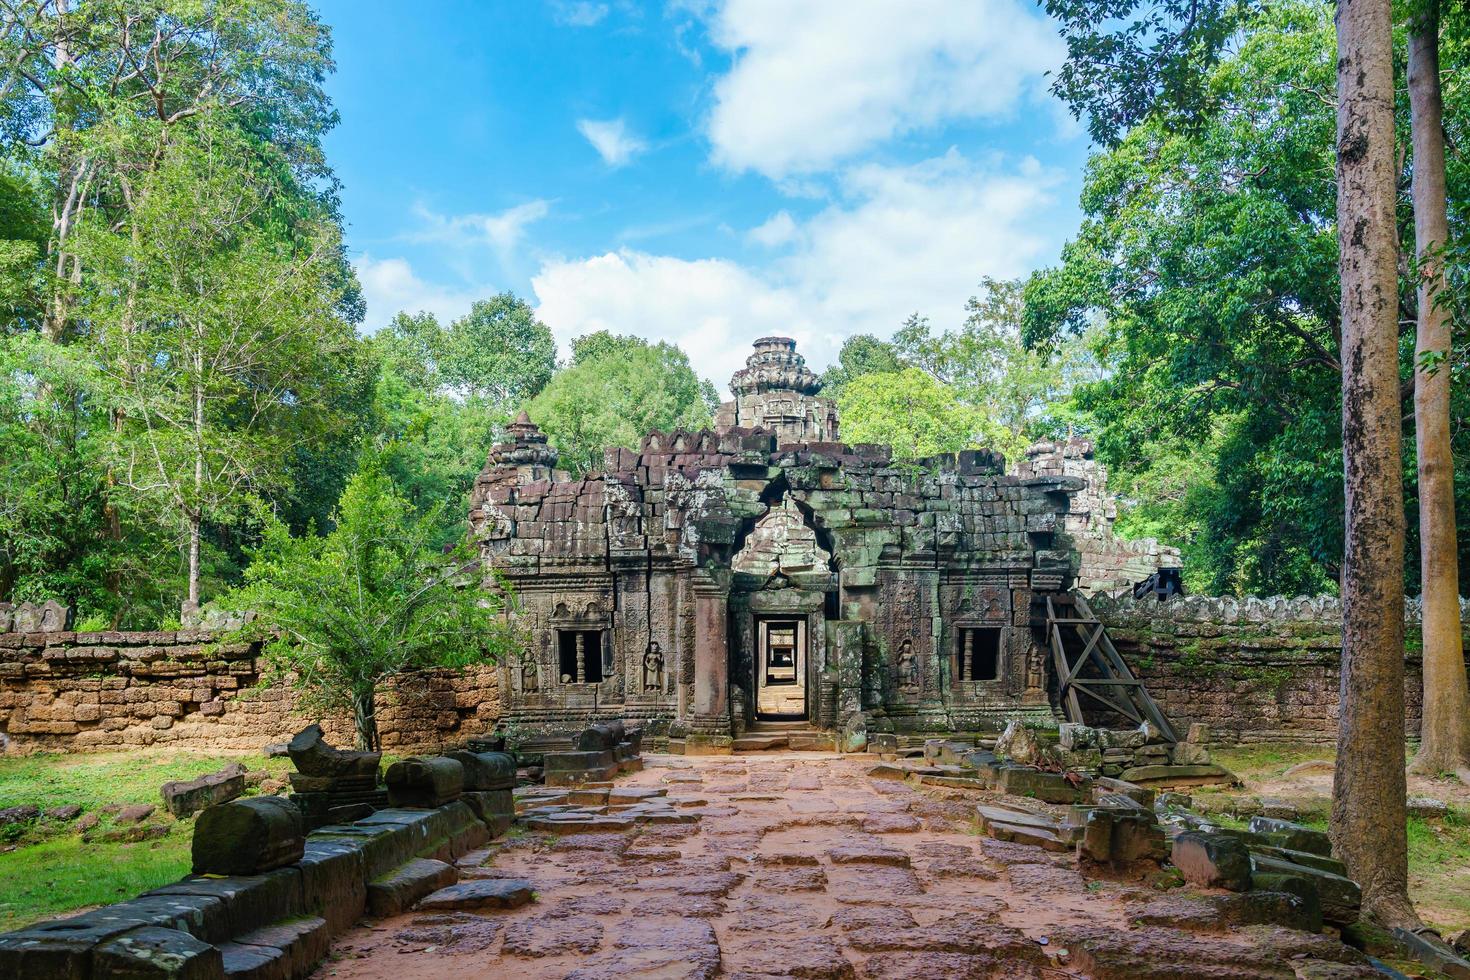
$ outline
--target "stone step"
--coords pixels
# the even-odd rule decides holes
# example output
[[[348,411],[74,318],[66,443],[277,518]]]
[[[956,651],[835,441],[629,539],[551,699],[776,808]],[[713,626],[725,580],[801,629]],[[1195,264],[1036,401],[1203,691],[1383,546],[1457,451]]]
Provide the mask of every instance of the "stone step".
[[[374,917],[383,918],[402,913],[413,907],[419,900],[432,893],[455,883],[459,876],[454,866],[435,860],[421,858],[412,860],[368,884],[368,911]]]
[[[732,750],[737,753],[788,749],[788,737],[784,735],[748,734],[732,740]]]
[[[313,917],[305,917],[285,921],[240,935],[220,946],[225,976],[242,980],[265,980],[269,978],[284,978],[292,980],[309,976],[330,950],[331,934],[324,919]]]

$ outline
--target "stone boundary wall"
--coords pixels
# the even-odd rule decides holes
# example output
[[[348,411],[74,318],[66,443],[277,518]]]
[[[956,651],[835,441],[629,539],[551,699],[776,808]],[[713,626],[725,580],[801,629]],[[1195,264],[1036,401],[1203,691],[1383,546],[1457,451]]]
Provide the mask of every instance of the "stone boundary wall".
[[[194,874],[130,900],[0,934],[0,976],[22,978],[118,978],[169,977],[214,980],[243,976],[289,980],[308,976],[328,954],[332,940],[366,916],[383,917],[405,911],[391,900],[403,896],[410,905],[429,890],[453,883],[456,877],[451,863],[503,832],[503,825],[488,826],[465,801],[455,801],[433,809],[386,809],[355,823],[328,827],[306,836],[296,861],[245,875]]]
[[[1165,601],[1097,596],[1088,601],[1123,656],[1178,730],[1198,721],[1210,725],[1214,743],[1334,742],[1337,730],[1343,605],[1335,596],[1286,598],[1178,597]],[[1417,735],[1422,701],[1420,600],[1406,602],[1406,734]],[[1462,617],[1470,623],[1470,602],[1462,599]]]
[[[176,748],[261,750],[267,744],[283,742],[308,722],[320,720],[333,742],[352,744],[354,732],[346,717],[319,719],[297,712],[292,692],[286,685],[260,687],[265,665],[255,644],[224,644],[206,630],[151,632],[61,633],[0,633],[0,750],[12,752],[105,750],[163,745]],[[384,749],[393,753],[426,750],[491,732],[502,712],[495,666],[483,666],[459,672],[436,671],[407,674],[379,695],[378,720]]]

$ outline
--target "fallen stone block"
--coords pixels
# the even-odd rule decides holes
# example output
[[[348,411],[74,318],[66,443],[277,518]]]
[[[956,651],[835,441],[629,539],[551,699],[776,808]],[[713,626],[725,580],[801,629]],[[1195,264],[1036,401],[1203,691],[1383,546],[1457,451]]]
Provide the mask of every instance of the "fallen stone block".
[[[327,744],[321,726],[312,724],[295,735],[287,747],[287,751],[298,771],[309,776],[344,777],[358,776],[371,777],[375,782],[381,759],[381,752],[344,751]]]
[[[192,843],[192,866],[195,874],[248,875],[267,871],[293,863],[301,857],[306,841],[300,811],[288,801],[277,797],[257,797],[232,801],[205,809],[196,822]]]
[[[440,889],[428,895],[418,903],[419,910],[434,911],[468,909],[508,909],[520,907],[532,900],[533,892],[530,882],[523,879],[488,878],[466,881]]]
[[[1093,790],[1095,800],[1104,795],[1119,795],[1131,799],[1146,809],[1153,810],[1157,797],[1154,790],[1118,778],[1100,777],[1095,780]]]
[[[1406,802],[1406,811],[1408,816],[1429,820],[1443,819],[1448,816],[1449,811],[1448,804],[1441,800],[1431,797],[1409,797]]]
[[[1086,816],[1077,845],[1079,856],[1120,869],[1141,860],[1162,861],[1166,852],[1163,830],[1154,820],[1151,813],[1138,809],[1118,811],[1095,807]]]
[[[1301,877],[1312,883],[1319,893],[1324,920],[1337,926],[1348,925],[1358,920],[1361,902],[1361,891],[1358,885],[1350,879],[1323,871],[1253,853],[1251,857],[1253,874],[1261,872]]]
[[[581,731],[576,739],[576,747],[579,752],[612,752],[623,738],[623,725],[619,723],[600,723],[592,725]]]
[[[166,807],[174,816],[182,818],[191,816],[210,806],[218,805],[240,797],[245,789],[246,768],[236,762],[216,772],[186,781],[172,781],[162,784],[161,795]]]
[[[1463,957],[1452,946],[1430,935],[1420,935],[1401,928],[1393,928],[1391,931],[1394,937],[1404,944],[1419,961],[1453,980],[1470,980],[1470,961]]]
[[[866,775],[871,779],[904,780],[907,776],[909,771],[906,767],[892,763],[881,763],[867,771]]]
[[[409,910],[419,901],[428,895],[457,882],[458,874],[454,867],[441,861],[419,858],[410,861],[389,873],[370,882],[367,887],[367,907],[370,915],[381,918],[397,915]]]
[[[1249,851],[1241,841],[1232,836],[1194,831],[1187,831],[1177,835],[1173,840],[1171,860],[1187,881],[1198,886],[1225,888],[1234,891],[1245,891],[1251,887],[1251,864]]]
[[[1123,770],[1119,777],[1124,781],[1149,788],[1235,785],[1239,778],[1222,767],[1214,764],[1177,766],[1169,765],[1151,765],[1137,766]]]
[[[1331,856],[1331,843],[1326,833],[1282,819],[1263,816],[1251,817],[1248,828],[1254,833],[1270,835],[1278,845],[1291,850],[1303,851],[1324,856]]]
[[[91,957],[92,975],[127,980],[144,980],[150,978],[173,980],[224,980],[224,965],[220,952],[216,947],[180,930],[144,926],[97,945]]]
[[[1290,907],[1291,914],[1274,921],[1312,932],[1321,932],[1324,922],[1319,889],[1304,876],[1278,874],[1267,872],[1252,872],[1252,894],[1272,894],[1289,896],[1294,900]]]
[[[1061,774],[1020,767],[1003,767],[997,770],[995,788],[1009,795],[1034,798],[1049,803],[1066,804],[1083,802],[1089,795],[1091,779],[1080,779],[1074,784]]]

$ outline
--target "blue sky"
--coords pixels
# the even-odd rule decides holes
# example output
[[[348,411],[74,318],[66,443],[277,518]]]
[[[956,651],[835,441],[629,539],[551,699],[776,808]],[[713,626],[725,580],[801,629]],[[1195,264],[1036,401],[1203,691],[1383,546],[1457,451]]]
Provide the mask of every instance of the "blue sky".
[[[432,311],[447,321],[477,299],[508,288],[530,301],[561,342],[600,328],[679,343],[701,373],[723,386],[758,335],[793,335],[815,368],[825,366],[852,333],[890,334],[909,312],[920,311],[941,327],[955,326],[982,276],[1015,277],[1052,261],[1078,222],[1076,202],[1087,146],[1084,132],[1046,91],[1044,73],[1062,58],[1055,31],[1029,0],[667,0],[317,0],[322,17],[333,29],[338,70],[328,86],[343,119],[326,144],[342,182],[348,241],[368,302],[368,331],[403,309]]]

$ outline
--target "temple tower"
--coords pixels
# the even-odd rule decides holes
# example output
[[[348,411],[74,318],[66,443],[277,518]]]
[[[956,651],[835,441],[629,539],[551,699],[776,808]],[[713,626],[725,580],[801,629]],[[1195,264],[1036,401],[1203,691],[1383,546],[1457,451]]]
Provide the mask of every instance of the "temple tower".
[[[717,430],[764,428],[776,433],[780,444],[838,441],[838,421],[835,401],[817,395],[821,388],[821,381],[806,365],[804,357],[796,352],[794,339],[782,337],[765,337],[754,342],[755,350],[747,359],[745,368],[735,373],[729,384],[735,400],[722,404],[716,416]]]

